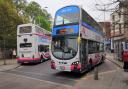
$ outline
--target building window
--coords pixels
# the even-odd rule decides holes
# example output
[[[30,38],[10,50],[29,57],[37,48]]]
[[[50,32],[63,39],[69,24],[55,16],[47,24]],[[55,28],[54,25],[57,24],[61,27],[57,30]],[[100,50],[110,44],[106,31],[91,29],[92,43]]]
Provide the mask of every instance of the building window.
[[[114,21],[115,20],[115,16],[113,14],[112,16],[112,20]]]
[[[121,31],[121,24],[119,24],[119,33],[123,33]]]
[[[119,17],[120,19],[121,17],[121,12],[118,13]]]

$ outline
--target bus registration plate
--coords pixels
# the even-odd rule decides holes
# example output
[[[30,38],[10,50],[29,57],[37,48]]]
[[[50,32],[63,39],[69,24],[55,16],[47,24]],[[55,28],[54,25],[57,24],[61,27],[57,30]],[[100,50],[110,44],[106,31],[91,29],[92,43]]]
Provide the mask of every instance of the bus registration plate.
[[[64,66],[60,66],[60,70],[65,70],[65,67]]]

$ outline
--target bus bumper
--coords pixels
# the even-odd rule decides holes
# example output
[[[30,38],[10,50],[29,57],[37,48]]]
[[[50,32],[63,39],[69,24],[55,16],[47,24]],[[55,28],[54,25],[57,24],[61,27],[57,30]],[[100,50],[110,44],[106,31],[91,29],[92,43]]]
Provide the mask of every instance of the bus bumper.
[[[17,61],[19,63],[39,63],[40,62],[40,58],[18,58]]]

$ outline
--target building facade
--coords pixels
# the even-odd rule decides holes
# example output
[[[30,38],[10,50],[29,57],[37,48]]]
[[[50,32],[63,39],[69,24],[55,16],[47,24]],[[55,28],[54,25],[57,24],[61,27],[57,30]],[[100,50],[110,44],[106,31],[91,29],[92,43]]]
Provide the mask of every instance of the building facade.
[[[104,35],[104,39],[105,47],[106,51],[110,51],[111,45],[111,39],[110,41],[111,35],[111,22],[100,22],[98,23],[102,26]]]
[[[128,13],[128,12],[125,11],[127,10],[123,4],[123,3],[127,3],[124,1],[120,3],[119,5],[119,9],[111,14],[111,19],[112,23],[110,24],[112,24],[111,29],[111,49],[115,51],[113,52],[117,55],[115,56],[117,60],[122,60],[123,45],[123,44],[121,43],[126,42],[127,39],[125,38],[128,38],[128,37],[125,36],[128,36],[128,30],[126,21],[128,20],[127,14],[126,16],[125,13]]]

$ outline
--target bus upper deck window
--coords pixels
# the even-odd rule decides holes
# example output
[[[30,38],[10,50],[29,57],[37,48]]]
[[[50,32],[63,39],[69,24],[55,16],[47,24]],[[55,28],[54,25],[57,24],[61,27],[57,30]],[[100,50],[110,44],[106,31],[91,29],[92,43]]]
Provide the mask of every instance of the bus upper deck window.
[[[20,27],[19,33],[31,33],[32,31],[32,27],[30,26],[26,26],[24,27]]]

